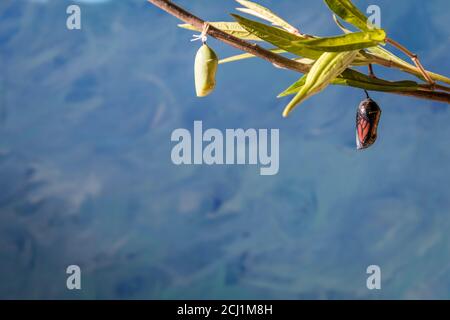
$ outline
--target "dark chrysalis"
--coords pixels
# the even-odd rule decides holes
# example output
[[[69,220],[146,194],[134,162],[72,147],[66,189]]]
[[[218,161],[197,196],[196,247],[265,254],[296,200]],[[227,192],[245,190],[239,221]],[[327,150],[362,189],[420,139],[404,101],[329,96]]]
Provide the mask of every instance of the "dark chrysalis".
[[[377,103],[371,99],[365,90],[367,99],[361,102],[358,108],[356,118],[356,139],[357,149],[360,150],[365,149],[369,147],[374,144],[377,138],[377,130],[379,122],[381,115],[381,110]]]

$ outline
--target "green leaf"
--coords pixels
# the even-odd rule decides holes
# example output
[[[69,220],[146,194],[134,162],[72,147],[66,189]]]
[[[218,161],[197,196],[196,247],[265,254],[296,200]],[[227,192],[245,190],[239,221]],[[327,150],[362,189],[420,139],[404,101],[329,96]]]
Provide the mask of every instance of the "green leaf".
[[[291,53],[311,59],[318,59],[323,52],[313,50],[301,44],[301,42],[305,39],[301,37],[276,27],[269,26],[265,24],[242,17],[238,15],[232,14],[232,15],[243,28],[252,33],[259,38],[279,48]]]
[[[396,66],[402,70],[412,74],[422,80],[425,80],[421,72],[413,65],[400,58],[388,50],[380,46],[375,46],[377,47],[373,47],[366,49],[369,53],[376,57],[382,58],[392,62],[396,64]],[[441,81],[445,83],[450,84],[450,79],[442,75],[427,71],[431,78],[436,81]],[[351,31],[344,27],[342,23],[338,19],[334,14],[333,19],[341,30],[345,33],[351,33]],[[367,61],[368,63],[371,61]]]
[[[295,82],[290,86],[278,95],[277,98],[280,98],[298,93],[300,91],[301,87],[305,85],[307,75],[305,73],[300,79]]]
[[[386,49],[380,46],[375,46],[377,47],[372,47],[367,49],[367,51],[376,57],[382,58],[392,62],[396,64],[396,66],[402,70],[410,73],[422,80],[425,80],[421,72],[413,65],[400,58]],[[436,81],[441,81],[445,83],[450,84],[450,79],[442,75],[427,71],[431,78]],[[340,29],[345,33],[351,33],[351,31],[346,28],[338,19],[334,14],[333,19]]]
[[[318,93],[323,90],[338,76],[348,67],[356,56],[359,51],[338,52],[324,52],[321,56],[314,64],[307,75],[303,86],[301,86],[299,91],[286,107],[283,112],[283,117],[287,117],[292,110],[299,104],[306,99]]]
[[[373,78],[352,69],[347,69],[338,77],[332,81],[332,85],[339,85],[355,87],[368,90],[388,92],[397,91],[412,91],[417,90],[418,84],[413,81],[396,81],[394,82],[376,78]],[[305,75],[284,91],[277,96],[280,98],[298,93],[305,82]]]
[[[357,56],[352,63],[351,66],[366,66],[374,62],[375,59],[373,57],[369,56],[368,55],[361,52],[361,49]]]
[[[367,17],[349,0],[324,0],[328,6],[334,13],[345,21],[353,25],[363,31],[367,31],[375,28],[368,22]]]
[[[418,89],[418,85],[416,82],[407,80],[405,81],[396,81],[394,82],[376,78],[372,78],[366,75],[351,69],[347,69],[340,77],[336,78],[333,84],[337,85],[341,85],[355,87],[368,90],[377,91],[387,92],[398,91],[414,91]]]
[[[244,40],[261,41],[261,39],[254,35],[250,32],[243,28],[239,23],[235,22],[210,22],[210,24],[220,30],[236,37]],[[179,24],[178,27],[190,30],[201,32],[201,30],[199,30],[195,27],[189,24]]]
[[[380,43],[384,42],[386,35],[385,31],[381,29],[371,30],[372,31],[351,33],[343,35],[332,37],[327,37],[318,39],[306,40],[302,40],[301,44],[305,46],[318,51],[335,52],[349,51],[363,49],[376,46]]]
[[[242,27],[261,39],[274,45],[279,48],[291,53],[310,59],[317,60],[323,52],[332,52],[351,51],[376,45],[385,39],[385,32],[382,30],[372,30],[364,33],[360,32],[334,37],[310,39],[305,39],[284,30],[274,27],[233,14],[232,15]],[[364,57],[359,54],[358,57],[359,65],[365,65],[369,63]]]
[[[247,8],[237,8],[239,11],[247,13],[268,21],[275,25],[283,28],[290,32],[298,33],[298,30],[283,19],[267,8],[254,2],[245,0],[236,0],[237,2],[246,7]]]
[[[254,55],[249,53],[244,53],[246,54],[241,54],[232,56],[227,58],[225,58],[219,61],[219,64],[223,64],[237,61],[247,59],[256,57]],[[276,48],[272,48],[274,49],[267,49],[270,51],[277,54],[281,53],[285,53],[286,51],[282,49]]]
[[[333,15],[333,19],[339,28],[346,34],[352,33],[352,31],[348,29],[339,21],[337,16],[334,13]]]

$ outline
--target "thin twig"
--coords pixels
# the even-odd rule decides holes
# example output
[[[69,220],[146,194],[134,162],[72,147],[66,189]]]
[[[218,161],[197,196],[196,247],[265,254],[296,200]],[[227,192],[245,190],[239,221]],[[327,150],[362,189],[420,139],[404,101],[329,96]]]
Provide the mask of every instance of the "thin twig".
[[[238,38],[224,32],[212,26],[208,30],[208,35],[238,49],[259,57],[279,67],[302,73],[308,73],[310,66],[269,51],[257,45]],[[195,16],[189,12],[170,1],[166,0],[148,0],[149,2],[170,14],[202,31],[205,21]],[[391,93],[424,99],[443,102],[450,103],[450,94],[443,92],[424,90],[426,89],[420,88],[414,91],[392,91]],[[380,60],[386,64],[391,64]]]
[[[373,66],[370,62],[368,65],[369,75],[370,77],[375,78],[376,78],[375,74],[374,73]]]
[[[407,55],[409,56],[424,77],[432,86],[435,85],[435,82],[426,71],[419,59],[417,55],[413,53],[404,46],[392,39],[388,38],[386,38],[386,43],[389,43],[406,54]]]

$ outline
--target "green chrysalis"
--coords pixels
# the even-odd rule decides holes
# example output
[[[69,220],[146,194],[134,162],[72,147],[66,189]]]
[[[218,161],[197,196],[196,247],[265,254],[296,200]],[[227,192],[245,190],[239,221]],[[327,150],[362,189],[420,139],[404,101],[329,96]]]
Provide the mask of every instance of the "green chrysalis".
[[[216,83],[216,79],[215,78],[218,65],[218,58],[215,52],[207,45],[203,44],[199,49],[196,55],[194,68],[196,93],[198,97],[204,97],[208,95],[212,92],[215,87]]]

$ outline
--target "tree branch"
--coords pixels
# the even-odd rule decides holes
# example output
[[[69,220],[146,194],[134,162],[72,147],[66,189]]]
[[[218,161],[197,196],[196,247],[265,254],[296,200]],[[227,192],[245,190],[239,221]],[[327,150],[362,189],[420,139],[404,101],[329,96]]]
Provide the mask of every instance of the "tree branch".
[[[222,31],[210,25],[207,31],[208,35],[229,45],[240,50],[244,51],[261,58],[277,66],[302,73],[308,73],[310,66],[269,51],[257,45],[238,38]],[[170,1],[166,0],[148,0],[149,2],[170,14],[202,31],[205,24],[205,21],[195,16],[189,12]],[[443,92],[425,90],[419,87],[419,89],[412,91],[393,91],[387,93],[391,93],[424,99],[443,102],[450,103],[450,94]]]
[[[287,58],[271,52],[255,44],[250,43],[226,33],[210,25],[207,34],[227,44],[243,51],[245,51],[261,58],[273,64],[292,70],[303,73],[308,72],[310,68],[309,66]],[[169,1],[163,0],[147,0],[151,3],[174,16],[178,18],[186,23],[190,24],[200,30],[202,31],[205,21],[184,10],[184,9]]]

